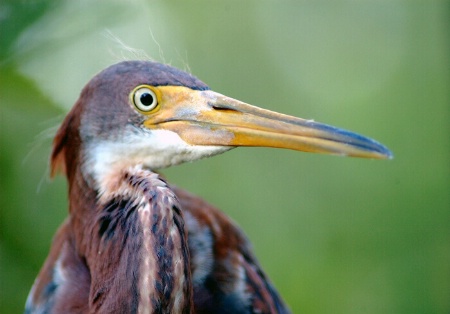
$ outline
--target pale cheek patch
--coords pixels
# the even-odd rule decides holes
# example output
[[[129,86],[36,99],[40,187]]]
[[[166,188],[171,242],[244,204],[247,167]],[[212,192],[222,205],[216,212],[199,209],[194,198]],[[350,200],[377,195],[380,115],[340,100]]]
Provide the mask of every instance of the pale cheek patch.
[[[105,185],[112,181],[110,179],[123,169],[132,166],[141,165],[152,170],[164,168],[185,162],[192,161],[219,154],[231,149],[233,147],[191,145],[182,140],[175,132],[164,130],[154,130],[148,131],[143,129],[138,132],[130,132],[124,136],[122,141],[101,141],[92,143],[86,147],[82,170],[84,175],[94,179],[97,188],[106,189]]]
[[[230,147],[216,146],[191,145],[185,142],[179,135],[174,132],[166,130],[152,130],[151,132],[153,135],[148,147],[150,151],[144,163],[149,168],[154,169],[163,168],[189,161],[193,161],[218,154],[226,151],[230,149]]]

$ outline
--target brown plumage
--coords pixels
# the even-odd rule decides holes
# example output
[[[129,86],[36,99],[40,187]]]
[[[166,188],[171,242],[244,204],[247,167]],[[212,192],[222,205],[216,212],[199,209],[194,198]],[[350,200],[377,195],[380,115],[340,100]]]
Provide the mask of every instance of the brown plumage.
[[[252,252],[249,242],[239,228],[219,210],[200,199],[167,183],[155,171],[160,168],[221,153],[236,146],[266,146],[376,158],[390,157],[390,151],[376,142],[353,133],[317,123],[262,110],[213,92],[195,77],[171,67],[154,62],[128,61],[110,67],[93,78],[82,92],[79,99],[61,126],[55,138],[51,160],[52,174],[59,168],[66,174],[69,185],[69,215],[55,236],[50,253],[29,295],[26,306],[26,313],[289,313],[288,309],[262,270]]]

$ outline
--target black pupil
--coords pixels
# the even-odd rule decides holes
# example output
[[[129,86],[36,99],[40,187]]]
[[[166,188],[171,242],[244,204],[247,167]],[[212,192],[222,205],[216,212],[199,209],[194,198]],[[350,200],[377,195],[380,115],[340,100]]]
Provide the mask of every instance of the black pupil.
[[[149,93],[143,93],[140,98],[141,104],[147,107],[148,107],[152,106],[154,101],[153,96]]]

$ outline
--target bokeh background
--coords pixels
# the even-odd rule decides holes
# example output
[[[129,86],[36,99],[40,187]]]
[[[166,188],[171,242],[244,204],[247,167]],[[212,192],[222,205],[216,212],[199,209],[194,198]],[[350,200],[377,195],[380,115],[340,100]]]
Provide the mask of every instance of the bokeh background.
[[[0,313],[18,313],[22,311],[27,294],[47,254],[53,234],[67,213],[66,185],[63,177],[48,179],[48,158],[53,134],[86,82],[104,67],[124,59],[149,57],[190,71],[221,93],[266,108],[343,127],[377,139],[393,150],[395,158],[389,161],[362,160],[262,148],[240,148],[214,158],[163,170],[169,180],[201,196],[221,208],[246,231],[264,268],[295,313],[450,313],[450,6],[448,1],[226,1],[49,1],[1,0],[0,8]]]

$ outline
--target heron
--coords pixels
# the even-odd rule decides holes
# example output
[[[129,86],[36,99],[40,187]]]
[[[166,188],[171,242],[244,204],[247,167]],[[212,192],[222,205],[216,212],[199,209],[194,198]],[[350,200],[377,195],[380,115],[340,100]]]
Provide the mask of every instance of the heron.
[[[105,69],[92,78],[84,88],[74,106],[65,118],[55,136],[50,161],[52,176],[61,171],[68,180],[68,216],[54,236],[49,254],[32,287],[25,305],[25,313],[290,313],[289,309],[261,267],[246,236],[233,221],[213,205],[169,183],[158,173],[159,169],[216,155],[239,146],[252,146],[282,148],[300,151],[379,159],[391,158],[392,154],[385,146],[369,138],[336,127],[259,108],[215,92],[194,76],[171,66],[152,61],[122,61]]]

